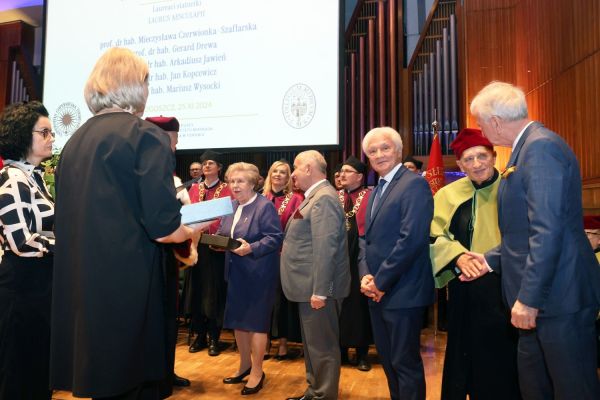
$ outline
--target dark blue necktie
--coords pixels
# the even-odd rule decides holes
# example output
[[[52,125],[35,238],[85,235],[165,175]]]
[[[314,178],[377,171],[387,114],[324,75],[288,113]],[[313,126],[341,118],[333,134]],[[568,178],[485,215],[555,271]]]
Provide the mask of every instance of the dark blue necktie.
[[[388,182],[385,179],[381,178],[380,179],[376,188],[373,194],[374,197],[373,200],[371,211],[371,216],[373,216],[379,204],[382,194],[384,185]]]

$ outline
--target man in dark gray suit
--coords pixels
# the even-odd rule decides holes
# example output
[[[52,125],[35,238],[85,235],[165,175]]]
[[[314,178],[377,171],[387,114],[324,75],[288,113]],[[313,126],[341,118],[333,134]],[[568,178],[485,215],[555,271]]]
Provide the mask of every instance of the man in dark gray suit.
[[[305,199],[288,222],[281,257],[281,280],[284,293],[289,300],[298,303],[301,323],[308,387],[302,396],[289,398],[288,400],[337,399],[340,371],[339,326],[339,317],[342,301],[349,294],[350,284],[350,277],[344,213],[335,190],[326,179],[326,163],[322,155],[316,151],[310,150],[301,153],[295,158],[292,177],[297,187],[305,192]]]
[[[481,274],[492,270],[501,274],[504,297],[512,310],[511,323],[519,329],[518,364],[521,391],[524,399],[600,399],[600,386],[596,370],[596,347],[594,323],[600,307],[600,270],[583,230],[581,177],[577,159],[563,139],[540,123],[529,120],[524,92],[509,83],[492,82],[481,90],[472,101],[470,110],[485,134],[494,145],[512,147],[512,153],[498,190],[498,219],[502,242],[483,256],[471,253],[484,267]]]

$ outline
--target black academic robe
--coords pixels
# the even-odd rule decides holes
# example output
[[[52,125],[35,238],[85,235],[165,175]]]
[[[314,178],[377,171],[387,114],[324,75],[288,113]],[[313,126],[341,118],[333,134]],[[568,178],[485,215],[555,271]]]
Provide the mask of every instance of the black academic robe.
[[[225,263],[225,252],[212,249],[205,245],[199,245],[198,250],[198,264],[186,270],[186,279],[184,290],[185,302],[184,306],[185,314],[192,316],[192,327],[195,332],[203,336],[208,333],[211,339],[218,340],[223,321],[227,289],[224,267]],[[190,198],[193,203],[200,201],[211,200],[218,198],[232,197],[230,187],[225,183],[219,181],[208,189],[202,182],[199,195],[197,186],[190,190]],[[212,234],[216,233],[220,223],[220,219],[209,227],[206,232]]]
[[[347,217],[347,233],[351,280],[349,295],[343,301],[340,317],[340,346],[345,348],[350,347],[354,348],[368,346],[373,344],[372,331],[368,303],[368,299],[360,290],[360,277],[358,267],[359,243],[359,235],[364,233],[365,213],[368,204],[369,190],[360,188],[350,193],[344,192],[338,192],[340,199],[343,203],[346,216],[351,212],[358,198],[360,192],[366,190],[355,216]]]
[[[74,134],[64,147],[57,171],[56,240],[52,312],[51,363],[51,388],[69,390],[79,397],[108,397],[124,393],[144,383],[163,379],[166,370],[165,327],[165,285],[161,259],[161,245],[154,240],[168,235],[180,226],[180,205],[176,198],[172,174],[174,159],[167,136],[154,125],[125,112],[99,115],[91,118]]]

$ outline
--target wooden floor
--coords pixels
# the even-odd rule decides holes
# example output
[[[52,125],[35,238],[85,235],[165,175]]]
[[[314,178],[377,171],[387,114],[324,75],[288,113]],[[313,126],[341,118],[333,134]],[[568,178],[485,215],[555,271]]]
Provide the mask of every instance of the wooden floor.
[[[192,381],[192,385],[186,388],[176,389],[170,399],[178,400],[199,399],[222,400],[243,397],[239,394],[244,385],[224,385],[222,379],[235,373],[238,366],[238,354],[229,347],[217,357],[209,357],[206,351],[192,354],[188,352],[186,331],[181,330],[177,347],[175,369],[178,375],[188,378]],[[256,396],[243,396],[252,399],[284,400],[286,397],[302,395],[306,385],[304,363],[303,357],[290,361],[265,360],[263,367],[266,375],[265,386]],[[357,400],[378,400],[389,399],[389,394],[384,373],[381,366],[377,361],[375,350],[371,347],[370,358],[374,366],[370,372],[362,372],[351,366],[342,366],[339,398]],[[439,399],[444,352],[446,343],[446,333],[434,334],[432,329],[424,329],[422,333],[422,354],[425,366],[428,400]],[[56,392],[52,399],[63,400],[75,399],[69,392]],[[222,339],[224,343],[233,344],[233,339],[231,333],[225,332]],[[272,353],[276,352],[276,341],[273,341]]]

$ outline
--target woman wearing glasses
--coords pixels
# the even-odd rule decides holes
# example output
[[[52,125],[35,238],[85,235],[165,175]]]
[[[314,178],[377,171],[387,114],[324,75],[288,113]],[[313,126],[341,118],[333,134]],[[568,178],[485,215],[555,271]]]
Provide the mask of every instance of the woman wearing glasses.
[[[54,242],[54,203],[44,183],[41,162],[51,156],[54,137],[47,111],[39,101],[8,106],[0,117],[0,155],[4,160],[4,166],[0,172],[0,240],[4,254],[0,263],[0,399],[50,399],[49,383],[50,314]]]

